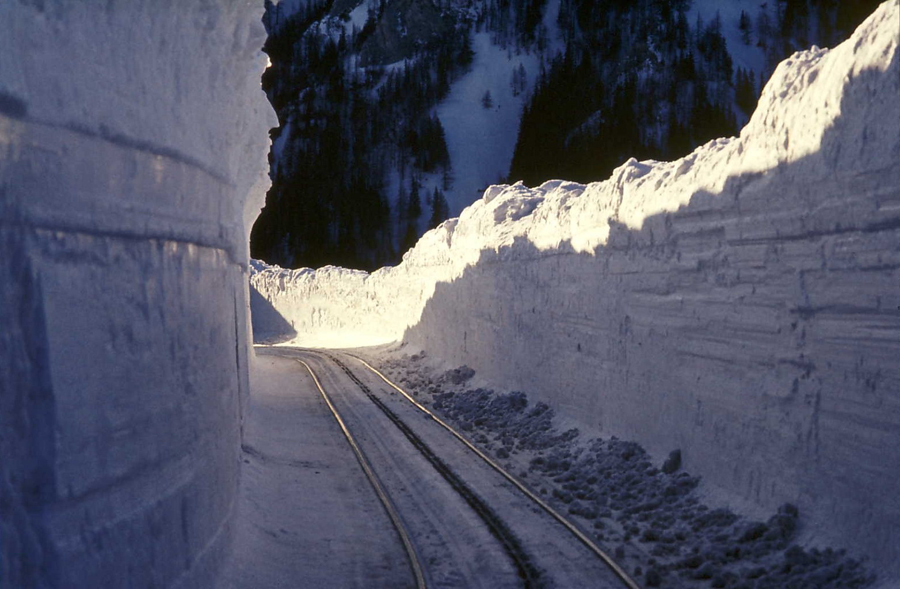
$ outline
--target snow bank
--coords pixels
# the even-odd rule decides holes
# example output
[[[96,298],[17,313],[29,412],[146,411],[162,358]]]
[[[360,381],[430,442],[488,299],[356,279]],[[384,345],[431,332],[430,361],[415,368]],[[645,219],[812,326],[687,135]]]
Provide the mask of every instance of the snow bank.
[[[300,344],[355,345],[403,338],[454,364],[466,364],[505,389],[523,389],[584,426],[639,441],[660,457],[679,447],[687,467],[713,486],[771,509],[784,502],[797,503],[806,516],[806,537],[870,554],[875,564],[897,575],[900,546],[900,316],[900,66],[897,49],[900,7],[894,0],[884,3],[847,42],[834,49],[799,52],[780,65],[762,96],[757,112],[738,138],[715,140],[675,163],[627,161],[607,181],[585,186],[555,180],[532,190],[521,185],[494,187],[458,217],[425,235],[399,266],[368,274],[333,268],[291,271],[268,267],[250,279],[270,306],[293,326]]]
[[[3,0],[0,9],[0,587],[211,586],[228,549],[238,473],[241,400],[247,391],[247,233],[263,202],[266,177],[267,128],[275,123],[258,82],[265,63],[260,3],[243,0],[192,2],[84,2]]]

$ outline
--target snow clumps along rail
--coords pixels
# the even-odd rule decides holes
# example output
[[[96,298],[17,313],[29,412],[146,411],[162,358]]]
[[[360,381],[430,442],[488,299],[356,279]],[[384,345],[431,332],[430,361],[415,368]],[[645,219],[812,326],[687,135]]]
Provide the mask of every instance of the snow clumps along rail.
[[[763,93],[757,111],[739,138],[716,140],[673,163],[627,161],[609,180],[585,186],[556,180],[533,189],[521,185],[492,187],[459,217],[426,234],[400,265],[369,274],[335,268],[290,271],[266,268],[251,277],[261,305],[272,307],[305,345],[357,345],[403,339],[454,365],[467,364],[499,388],[524,390],[585,429],[640,442],[654,457],[681,448],[685,466],[709,487],[770,510],[788,502],[799,506],[802,539],[850,549],[890,574],[900,575],[900,503],[900,398],[900,90],[900,61],[897,54],[900,5],[894,0],[882,4],[848,41],[829,51],[814,49],[796,54],[779,67]]]
[[[645,587],[691,587],[781,589],[786,587],[859,588],[871,586],[875,576],[841,550],[812,548],[806,551],[794,542],[798,525],[797,507],[784,503],[766,522],[747,520],[723,508],[709,508],[697,490],[700,480],[680,469],[680,452],[674,451],[658,468],[640,445],[613,437],[585,440],[576,429],[558,430],[553,409],[544,403],[530,404],[524,392],[499,393],[469,386],[474,373],[467,365],[444,372],[430,365],[425,353],[406,354],[396,349],[381,362],[387,371],[425,404],[451,422],[483,450],[491,454],[562,512],[568,514],[584,529],[590,529],[594,539]]]

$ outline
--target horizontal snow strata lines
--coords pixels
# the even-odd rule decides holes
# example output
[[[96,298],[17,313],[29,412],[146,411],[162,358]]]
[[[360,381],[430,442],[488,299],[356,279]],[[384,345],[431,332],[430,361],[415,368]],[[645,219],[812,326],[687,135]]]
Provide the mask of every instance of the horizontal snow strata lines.
[[[243,272],[219,251],[151,242],[58,233],[39,235],[33,256],[42,288],[42,310],[46,321],[48,360],[55,412],[55,499],[47,519],[65,577],[128,579],[132,569],[164,586],[181,575],[191,575],[203,547],[218,538],[218,547],[207,556],[216,561],[228,545],[229,537],[220,531],[230,526],[237,466],[227,441],[237,442],[240,377],[235,360],[235,297]],[[166,550],[153,546],[153,527],[166,539]],[[156,563],[174,558],[180,567],[162,567]],[[187,338],[180,330],[195,334]]]
[[[0,51],[11,58],[0,62],[0,91],[24,101],[29,119],[47,124],[80,129],[86,132],[170,154],[178,154],[232,180],[243,180],[242,169],[259,175],[258,165],[265,162],[267,137],[254,134],[254,125],[263,120],[275,126],[266,102],[247,101],[247,97],[260,91],[259,78],[266,60],[259,50],[266,38],[260,19],[246,18],[247,6],[216,1],[180,14],[126,2],[69,5],[59,2],[35,4],[17,0],[4,6],[4,17],[0,25]],[[229,116],[223,118],[224,108],[230,108]]]
[[[270,112],[258,82],[263,69],[261,8],[223,0],[188,6],[163,3],[150,7],[122,1],[77,3],[10,1],[0,6],[0,308],[0,372],[4,373],[0,422],[0,501],[16,515],[0,518],[0,586],[56,587],[65,586],[205,587],[215,585],[231,542],[237,483],[242,396],[247,394],[247,219],[261,203]]]
[[[9,121],[7,131],[15,142],[15,153],[3,165],[6,174],[17,179],[6,189],[5,206],[17,209],[19,218],[26,218],[30,225],[51,229],[128,237],[167,239],[226,249],[236,262],[244,256],[242,206],[229,196],[235,188],[201,169],[181,161],[65,130],[48,127],[28,121]],[[62,158],[51,154],[66,154]]]
[[[824,123],[817,150],[795,157],[789,154],[773,169],[733,176],[712,169],[709,182],[671,212],[643,217],[639,186],[625,193],[616,223],[610,222],[606,243],[556,261],[540,256],[544,243],[512,242],[505,253],[485,249],[482,262],[467,269],[462,277],[441,285],[406,339],[451,362],[472,366],[484,377],[509,388],[533,391],[571,418],[641,442],[659,454],[681,447],[685,461],[709,483],[767,506],[794,500],[806,516],[808,538],[852,548],[874,560],[888,575],[897,575],[899,514],[896,502],[900,469],[900,388],[900,234],[895,203],[900,197],[898,71],[896,44],[898,5],[890,2],[846,45],[815,60],[823,70],[816,80],[840,80],[839,117]],[[557,318],[567,314],[594,317],[607,324],[581,334]],[[752,123],[739,140],[748,149],[766,142]],[[878,59],[868,67],[851,61],[850,50],[858,44],[859,53]],[[690,172],[701,175],[710,163],[699,158]],[[791,135],[803,136],[805,122],[789,127]],[[585,192],[601,195],[605,185],[591,185]],[[770,99],[767,108],[792,108]],[[790,117],[760,112],[771,120]],[[836,95],[827,87],[819,96]]]
[[[583,186],[551,181],[540,187],[493,187],[457,218],[426,234],[399,266],[364,275],[332,268],[316,271],[260,268],[252,282],[307,344],[387,341],[401,337],[454,364],[466,364],[500,387],[526,390],[572,420],[638,441],[660,457],[680,447],[687,467],[713,486],[770,508],[788,501],[799,505],[810,541],[851,548],[890,575],[900,575],[900,506],[888,497],[900,496],[900,171],[900,58],[897,50],[900,2],[884,2],[847,42],[834,49],[799,52],[778,68],[741,137],[714,141],[676,163],[627,161],[608,181]]]
[[[164,157],[182,164],[196,168],[223,184],[232,184],[228,178],[199,161],[168,147],[155,145],[151,143],[121,135],[112,134],[106,128],[95,131],[86,127],[73,124],[62,124],[37,120],[32,118],[29,123],[63,131],[67,131],[87,137],[102,140],[132,151],[144,152],[150,155]]]

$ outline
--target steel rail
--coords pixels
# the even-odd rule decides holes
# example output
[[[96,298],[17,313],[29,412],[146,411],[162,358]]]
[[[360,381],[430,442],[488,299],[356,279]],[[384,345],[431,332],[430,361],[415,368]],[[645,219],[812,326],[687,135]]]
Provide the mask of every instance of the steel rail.
[[[340,360],[328,353],[322,353],[336,363],[347,375],[404,435],[408,440],[426,459],[435,469],[466,502],[486,525],[491,533],[500,543],[515,565],[520,578],[524,581],[526,589],[544,587],[542,572],[534,566],[529,555],[516,536],[506,524],[480,496],[473,490],[414,432],[389,408]]]
[[[435,414],[416,400],[408,393],[389,379],[365,360],[354,354],[346,353],[350,357],[354,358],[379,377],[388,385],[398,392],[416,407],[444,428],[507,480],[561,524],[584,545],[604,562],[623,583],[630,589],[641,589],[639,585],[629,576],[627,572],[575,525],[529,489],[515,477],[483,452],[461,434]]]
[[[417,553],[414,547],[409,534],[389,496],[374,472],[371,465],[323,388],[318,378],[312,369],[305,361],[294,358],[307,369],[317,388],[348,442],[365,474],[375,491],[395,529],[399,535],[414,575],[417,589],[427,589],[424,572]]]

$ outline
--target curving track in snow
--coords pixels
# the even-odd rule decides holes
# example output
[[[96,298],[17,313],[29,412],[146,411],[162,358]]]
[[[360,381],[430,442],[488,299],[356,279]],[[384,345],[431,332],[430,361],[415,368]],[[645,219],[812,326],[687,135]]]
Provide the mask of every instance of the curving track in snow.
[[[477,493],[472,490],[435,452],[384,403],[340,360],[332,355],[325,354],[336,363],[359,388],[400,431],[412,445],[419,451],[441,476],[465,501],[485,524],[512,560],[519,576],[524,581],[525,587],[529,588],[542,586],[541,571],[534,566],[528,553],[506,524]],[[339,416],[335,414],[340,422]]]
[[[281,353],[299,360],[307,367],[339,422],[364,457],[359,460],[375,472],[373,485],[390,498],[384,502],[397,510],[400,524],[413,545],[406,550],[421,562],[423,582],[430,587],[586,587],[638,589],[634,581],[580,531],[512,476],[362,359],[343,354],[281,349]],[[348,362],[362,367],[357,373]]]
[[[432,419],[481,459],[489,466],[507,480],[565,528],[579,541],[605,563],[618,578],[630,589],[640,589],[636,582],[605,552],[571,521],[552,507],[533,492],[518,479],[479,449],[454,428],[417,401],[408,393],[362,358],[351,355],[373,373],[398,392],[418,409]]]
[[[409,561],[417,589],[426,589],[427,585],[424,577],[423,568],[419,556],[412,543],[409,532],[398,514],[394,505],[371,466],[368,460],[331,401],[311,367],[304,360],[297,360],[305,367],[330,411],[343,433],[366,476],[383,506],[395,530],[400,538]]]

